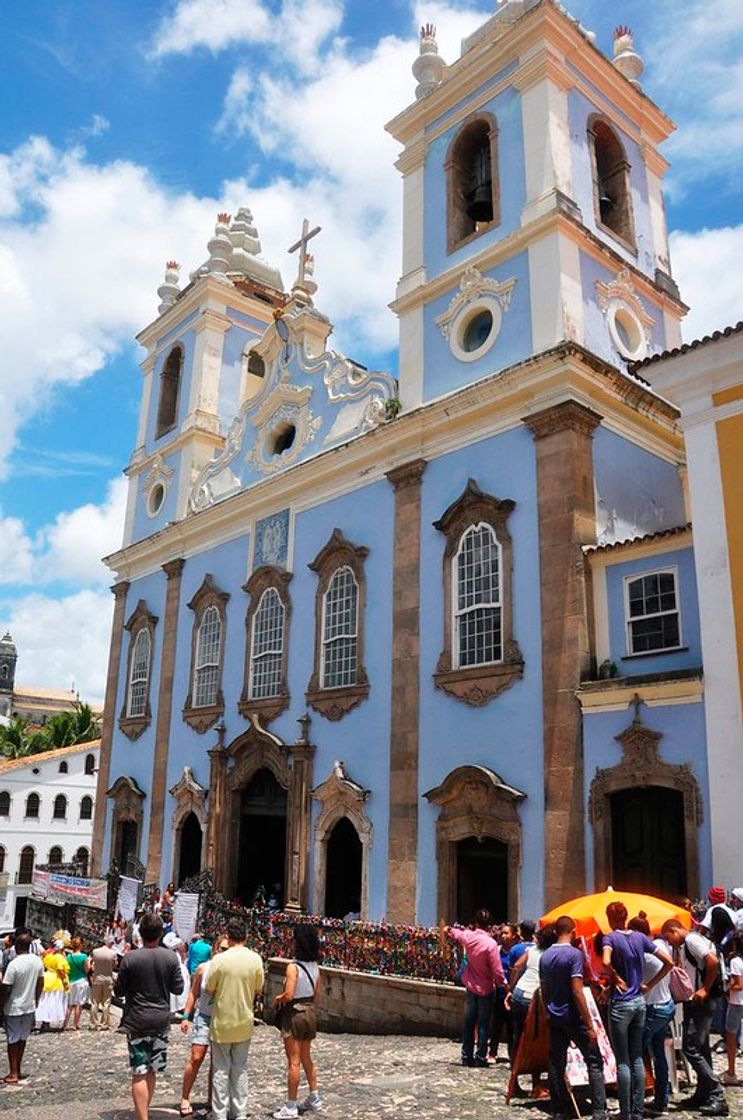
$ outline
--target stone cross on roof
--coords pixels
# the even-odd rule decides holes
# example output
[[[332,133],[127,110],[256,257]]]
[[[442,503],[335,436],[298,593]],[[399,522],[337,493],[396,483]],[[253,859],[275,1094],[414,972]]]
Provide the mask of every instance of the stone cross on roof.
[[[300,286],[304,286],[307,280],[312,278],[308,276],[308,261],[311,261],[307,249],[308,242],[322,230],[319,225],[310,232],[309,225],[309,221],[305,218],[303,222],[301,238],[288,249],[289,254],[300,249],[298,275],[296,284]]]

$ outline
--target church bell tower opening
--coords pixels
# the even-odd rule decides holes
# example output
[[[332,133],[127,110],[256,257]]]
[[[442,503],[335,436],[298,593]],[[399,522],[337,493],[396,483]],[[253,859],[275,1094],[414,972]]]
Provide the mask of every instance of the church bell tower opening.
[[[334,827],[327,843],[327,858],[325,916],[341,919],[350,913],[361,914],[362,864],[362,844],[358,834],[350,820],[345,816],[340,818]]]
[[[240,802],[240,822],[237,885],[236,895],[248,906],[252,902],[259,888],[263,888],[265,898],[274,892],[279,894],[279,902],[284,903],[287,818],[287,794],[269,769],[259,769],[242,791]],[[282,888],[277,892],[273,891],[277,884]]]

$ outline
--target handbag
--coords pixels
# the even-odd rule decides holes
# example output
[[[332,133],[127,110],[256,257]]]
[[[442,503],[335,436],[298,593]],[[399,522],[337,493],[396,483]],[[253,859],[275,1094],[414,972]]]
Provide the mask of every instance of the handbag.
[[[669,987],[672,998],[675,1003],[682,1003],[691,1000],[694,994],[694,987],[686,969],[680,965],[674,965],[669,974]]]

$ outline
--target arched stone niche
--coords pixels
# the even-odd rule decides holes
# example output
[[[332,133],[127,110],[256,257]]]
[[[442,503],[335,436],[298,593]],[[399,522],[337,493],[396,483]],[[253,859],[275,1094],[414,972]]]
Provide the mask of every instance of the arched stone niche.
[[[111,841],[110,860],[117,859],[121,848],[123,828],[128,823],[136,824],[136,844],[133,854],[139,858],[141,848],[143,815],[143,801],[146,795],[133,777],[120,775],[105,795],[113,801],[111,832]]]
[[[615,767],[597,768],[590,787],[588,812],[593,831],[595,887],[600,891],[613,880],[613,848],[611,795],[620,791],[653,787],[663,787],[680,792],[683,798],[685,848],[688,892],[693,898],[700,894],[699,873],[698,831],[703,821],[703,801],[698,782],[688,764],[671,764],[662,759],[658,750],[663,735],[642,724],[639,695],[635,700],[635,717],[625,731],[615,737],[622,747],[622,759]]]
[[[519,874],[521,862],[522,829],[517,807],[526,795],[505,783],[493,770],[479,765],[465,765],[452,770],[441,785],[423,794],[430,803],[440,807],[436,828],[436,844],[438,879],[437,899],[439,917],[449,921],[453,920],[457,905],[457,842],[469,837],[492,838],[506,844],[508,852],[508,914],[513,920],[520,913],[519,892]]]
[[[373,836],[373,825],[366,815],[365,804],[371,792],[349,778],[343,762],[335,761],[329,777],[312,791],[312,796],[320,803],[321,809],[314,827],[314,862],[313,907],[315,912],[324,913],[326,896],[328,843],[333,829],[341,818],[346,817],[356,830],[362,845],[361,899],[361,919],[366,921],[368,914],[370,852]]]
[[[170,879],[177,880],[181,854],[182,830],[187,817],[193,812],[198,820],[202,830],[202,845],[200,857],[200,866],[203,871],[205,863],[207,831],[207,809],[206,805],[207,791],[196,779],[191,767],[185,766],[182,774],[178,781],[169,791],[176,803],[172,816],[172,858]]]

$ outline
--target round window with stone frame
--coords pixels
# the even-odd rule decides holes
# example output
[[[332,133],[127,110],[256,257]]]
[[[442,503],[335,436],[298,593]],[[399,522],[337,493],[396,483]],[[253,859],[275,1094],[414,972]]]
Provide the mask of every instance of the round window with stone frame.
[[[150,517],[155,517],[161,510],[165,500],[166,492],[165,486],[162,482],[158,481],[150,489],[147,501],[147,511]]]
[[[495,343],[500,333],[502,322],[502,314],[500,305],[497,300],[485,296],[466,304],[459,312],[452,323],[449,336],[450,349],[457,360],[470,362],[477,360],[485,355]]]
[[[636,361],[644,359],[648,353],[648,342],[644,327],[634,310],[625,303],[617,301],[609,307],[607,318],[609,330],[613,343],[622,357],[629,361]]]

